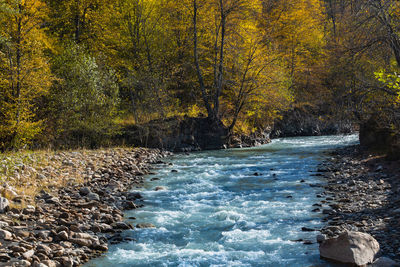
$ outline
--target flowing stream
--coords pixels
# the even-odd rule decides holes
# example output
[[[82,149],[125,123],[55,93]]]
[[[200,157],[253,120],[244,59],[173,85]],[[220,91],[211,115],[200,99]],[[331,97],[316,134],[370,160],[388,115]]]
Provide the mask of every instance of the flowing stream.
[[[105,256],[87,263],[86,267],[102,266],[260,266],[331,266],[319,259],[318,245],[314,242],[317,232],[302,232],[301,227],[318,228],[323,226],[321,213],[312,212],[314,204],[322,200],[316,196],[324,191],[321,187],[310,187],[310,184],[325,183],[320,177],[311,175],[317,171],[317,166],[326,155],[322,153],[338,147],[357,143],[357,135],[344,136],[311,137],[276,139],[270,144],[253,148],[201,152],[188,155],[181,154],[169,159],[173,166],[163,165],[156,166],[155,175],[149,175],[145,187],[141,190],[145,206],[140,209],[127,212],[125,218],[136,217],[136,220],[128,220],[131,224],[144,223],[153,223],[157,228],[149,229],[137,229],[124,232],[124,236],[133,237],[135,241],[110,246],[110,250]],[[315,244],[307,245],[294,240],[312,240]],[[167,190],[153,191],[157,186],[164,186]],[[161,180],[149,181],[157,176]]]

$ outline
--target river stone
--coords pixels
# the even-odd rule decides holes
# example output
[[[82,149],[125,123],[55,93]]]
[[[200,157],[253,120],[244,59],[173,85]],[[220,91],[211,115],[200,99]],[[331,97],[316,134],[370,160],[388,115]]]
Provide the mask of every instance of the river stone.
[[[35,267],[48,267],[46,264],[37,262],[35,262],[30,266]]]
[[[7,266],[7,267],[9,266],[18,267],[16,266],[21,267],[27,267],[32,266],[30,262],[26,260],[23,260],[13,259],[9,261],[5,264],[7,265],[1,265],[0,263],[0,266]]]
[[[0,239],[7,240],[12,240],[12,236],[11,232],[10,232],[6,230],[0,229]]]
[[[123,222],[116,222],[112,224],[111,225],[112,228],[115,229],[119,229],[124,230],[133,229],[133,227],[129,224],[125,222],[121,221]]]
[[[141,224],[137,224],[136,227],[139,228],[156,228],[155,225],[154,225],[150,223],[139,223]]]
[[[0,261],[5,262],[6,262],[10,261],[11,257],[7,254],[5,253],[0,253]]]
[[[325,241],[326,240],[326,236],[322,234],[318,234],[320,235],[317,235],[316,239],[318,243],[321,243]]]
[[[82,246],[90,247],[92,244],[93,243],[92,240],[88,239],[78,238],[70,238],[69,241],[71,242],[79,245]]]
[[[84,196],[85,196],[91,193],[91,191],[89,187],[83,187],[79,189],[79,193]]]
[[[88,199],[93,200],[100,201],[100,198],[98,194],[94,193],[89,193],[87,196]]]
[[[166,190],[166,187],[161,186],[157,186],[155,189],[155,191],[159,191]]]
[[[322,258],[348,264],[353,264],[357,266],[360,266],[372,263],[376,255],[379,251],[380,247],[378,242],[370,235],[365,233],[349,231],[346,231],[336,238],[328,239],[321,243],[319,249],[321,258]]]
[[[9,203],[8,199],[4,198],[5,197],[0,197],[0,213],[2,213],[6,212],[9,208]]]
[[[35,213],[36,209],[35,207],[31,205],[27,205],[27,206],[23,211],[24,214],[30,214]]]
[[[35,252],[33,249],[31,250],[30,250],[22,254],[22,256],[23,258],[28,260],[31,259]]]

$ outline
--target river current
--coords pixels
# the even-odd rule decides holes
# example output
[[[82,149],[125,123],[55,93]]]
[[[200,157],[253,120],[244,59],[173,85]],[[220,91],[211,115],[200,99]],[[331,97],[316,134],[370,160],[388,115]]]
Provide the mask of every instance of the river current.
[[[269,144],[261,147],[200,152],[188,155],[178,154],[167,160],[174,165],[157,165],[154,171],[156,174],[147,176],[145,187],[139,190],[144,198],[144,208],[126,212],[125,217],[137,217],[126,221],[135,225],[139,223],[153,223],[157,228],[127,230],[122,234],[136,240],[111,246],[109,252],[104,256],[88,263],[86,267],[131,266],[294,266],[332,266],[319,259],[318,244],[314,243],[317,232],[302,232],[301,227],[318,228],[323,227],[322,214],[313,212],[313,205],[322,199],[316,196],[324,191],[319,187],[311,187],[310,184],[324,184],[322,178],[314,175],[320,162],[327,156],[325,152],[343,146],[356,144],[358,137],[354,135],[275,139]],[[315,244],[305,245],[299,239],[311,241]],[[167,190],[154,191],[159,185]],[[150,181],[157,177],[161,180]]]

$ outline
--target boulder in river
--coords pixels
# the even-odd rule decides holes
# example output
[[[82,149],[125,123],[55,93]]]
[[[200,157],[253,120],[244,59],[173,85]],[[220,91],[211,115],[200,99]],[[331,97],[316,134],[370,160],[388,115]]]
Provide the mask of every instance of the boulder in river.
[[[370,235],[365,233],[358,232],[346,231],[336,238],[327,239],[321,243],[319,249],[321,258],[338,262],[342,263],[351,264],[358,266],[362,266],[367,264],[372,263],[376,255],[380,249],[379,243]]]
[[[155,225],[154,225],[150,223],[139,223],[141,224],[137,224],[136,227],[139,228],[155,228]]]
[[[166,190],[166,187],[161,186],[157,186],[155,189],[155,191],[161,191]]]

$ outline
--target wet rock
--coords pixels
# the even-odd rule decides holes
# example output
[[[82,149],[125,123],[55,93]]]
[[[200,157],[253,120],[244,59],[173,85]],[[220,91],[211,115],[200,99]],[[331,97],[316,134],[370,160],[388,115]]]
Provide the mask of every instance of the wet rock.
[[[322,242],[319,248],[321,257],[326,259],[348,264],[353,264],[357,266],[362,266],[373,262],[374,259],[380,248],[378,242],[370,235],[365,233],[357,232],[343,232],[339,237],[335,238],[328,239]]]
[[[123,208],[126,210],[129,210],[136,209],[139,207],[132,201],[125,201],[123,204]]]
[[[139,223],[141,224],[137,224],[136,227],[139,228],[156,228],[155,225],[154,225],[150,223]]]
[[[166,187],[161,186],[157,186],[155,189],[155,191],[161,191],[166,190]]]
[[[131,225],[125,222],[116,222],[114,223],[110,226],[114,229],[126,230],[134,228]]]
[[[143,198],[141,194],[137,192],[130,192],[127,196],[127,200],[131,200],[131,201],[139,199],[142,199]]]
[[[326,236],[322,234],[318,235],[317,235],[316,239],[318,243],[321,243],[325,241],[326,240]]]
[[[93,249],[101,251],[108,251],[108,245],[106,244],[95,244],[94,246],[93,244]]]
[[[302,227],[301,230],[304,232],[310,232],[319,231],[316,229],[306,227]]]

